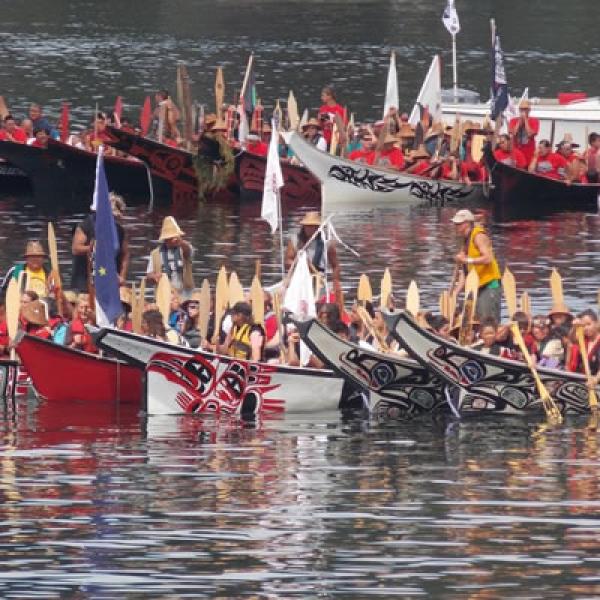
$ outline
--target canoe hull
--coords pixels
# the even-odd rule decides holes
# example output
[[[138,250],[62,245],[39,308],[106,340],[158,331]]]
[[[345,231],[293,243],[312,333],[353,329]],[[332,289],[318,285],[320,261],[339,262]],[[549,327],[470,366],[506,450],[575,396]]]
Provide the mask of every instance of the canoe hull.
[[[78,401],[141,404],[143,388],[142,382],[143,372],[139,367],[129,365],[114,359],[106,358],[58,345],[49,341],[27,335],[23,335],[17,345],[16,350],[32,381],[34,387],[39,396],[49,401]]]

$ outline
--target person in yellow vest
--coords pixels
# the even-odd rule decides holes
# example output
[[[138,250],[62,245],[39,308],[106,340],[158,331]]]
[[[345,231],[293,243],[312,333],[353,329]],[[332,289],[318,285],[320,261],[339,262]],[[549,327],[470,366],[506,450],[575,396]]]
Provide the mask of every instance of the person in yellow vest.
[[[476,223],[474,214],[469,209],[460,209],[452,219],[458,236],[464,240],[464,248],[454,256],[456,263],[462,267],[459,272],[458,292],[464,287],[466,274],[473,269],[477,272],[479,279],[479,287],[476,308],[476,314],[480,322],[491,317],[500,322],[501,296],[501,276],[499,267],[494,255],[491,240],[487,232],[480,224]]]
[[[24,255],[25,262],[14,265],[5,276],[5,285],[8,285],[11,276],[20,281],[21,287],[21,292],[34,291],[38,297],[42,298],[49,295],[50,280],[48,271],[44,267],[44,263],[47,257],[42,245],[39,241],[31,240],[26,243],[26,249]],[[23,275],[21,279],[21,272]]]
[[[160,279],[162,273],[166,273],[171,283],[171,287],[179,292],[183,298],[187,298],[194,288],[192,269],[193,247],[189,242],[183,239],[184,234],[173,217],[167,216],[163,221],[159,239],[160,245],[151,252],[148,263],[146,279],[150,282],[156,284]]]
[[[261,326],[252,324],[252,313],[250,303],[240,301],[233,306],[231,315],[233,325],[222,345],[217,346],[217,352],[228,355],[234,358],[245,360],[259,361],[263,360],[263,356],[265,340],[264,332]]]

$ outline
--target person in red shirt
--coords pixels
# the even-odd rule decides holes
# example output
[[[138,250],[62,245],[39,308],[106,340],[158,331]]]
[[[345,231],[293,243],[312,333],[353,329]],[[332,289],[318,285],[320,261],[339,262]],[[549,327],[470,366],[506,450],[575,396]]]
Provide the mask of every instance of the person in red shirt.
[[[90,299],[89,294],[81,293],[78,297],[75,315],[71,324],[71,333],[72,339],[70,347],[88,352],[97,353],[97,349],[94,345],[91,336],[85,327],[86,324],[94,324],[94,314],[90,305]]]
[[[345,125],[345,112],[343,107],[337,103],[335,92],[332,86],[326,86],[322,89],[321,96],[322,106],[319,108],[318,117],[320,119],[323,129],[323,135],[329,148],[331,142],[333,126],[334,122],[338,119]]]
[[[494,152],[494,156],[498,162],[514,167],[522,169],[527,169],[529,164],[523,153],[512,145],[509,136],[505,134],[499,136],[497,146]]]
[[[23,306],[21,310],[21,322],[24,330],[27,334],[44,339],[51,339],[52,331],[48,321],[45,303],[39,300],[35,300]]]
[[[25,144],[28,138],[26,132],[22,128],[17,126],[15,119],[9,113],[4,120],[4,129],[0,130],[0,141],[10,141]]]
[[[348,156],[349,160],[364,164],[372,164],[374,157],[374,139],[370,133],[366,132],[361,136],[361,147],[351,152]]]
[[[473,158],[471,150],[471,146],[472,138],[469,137],[466,142],[465,149],[466,150],[465,159],[460,163],[459,176],[460,180],[466,184],[471,186],[471,183],[485,181],[486,177],[486,169],[480,162],[476,162]]]
[[[30,145],[37,148],[47,148],[48,142],[50,135],[48,129],[38,129],[34,131],[34,135],[35,139]]]
[[[247,137],[247,142],[246,151],[254,155],[266,157],[268,153],[268,145],[261,141],[260,137],[256,131],[251,131]]]
[[[380,151],[375,151],[373,160],[371,164],[382,167],[398,170],[402,170],[404,166],[404,158],[400,149],[396,146],[398,139],[394,136],[390,134],[387,134],[384,140],[383,146]]]
[[[584,157],[587,165],[586,179],[591,183],[596,183],[599,181],[600,163],[600,134],[593,132],[588,137],[588,142],[589,146],[584,153]]]
[[[415,175],[426,177],[430,176],[432,164],[430,156],[422,144],[417,150],[413,150],[409,155],[410,164],[405,172]]]
[[[543,176],[555,179],[562,179],[561,172],[564,173],[568,164],[564,157],[551,151],[551,143],[547,140],[542,140],[539,143],[529,167],[529,171]]]
[[[523,100],[519,106],[519,110],[520,116],[510,120],[509,125],[509,132],[514,141],[514,147],[523,153],[527,163],[531,163],[535,150],[535,138],[539,131],[539,120],[529,116],[531,106],[529,100]]]
[[[458,161],[456,157],[452,156],[447,156],[444,160],[437,172],[432,175],[432,177],[444,179],[449,180],[458,180]]]

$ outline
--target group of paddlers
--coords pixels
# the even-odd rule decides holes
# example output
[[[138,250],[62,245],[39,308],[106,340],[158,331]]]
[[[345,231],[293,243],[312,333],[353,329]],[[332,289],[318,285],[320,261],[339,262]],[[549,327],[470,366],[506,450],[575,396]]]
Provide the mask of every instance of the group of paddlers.
[[[126,232],[118,220],[124,209],[122,199],[111,194],[112,209],[116,217],[120,248],[116,258],[123,312],[115,323],[117,327],[161,340],[250,360],[284,362],[290,365],[301,365],[299,333],[282,307],[282,293],[251,289],[252,293],[244,293],[236,276],[217,283],[216,293],[212,298],[208,284],[195,288],[192,266],[194,249],[173,217],[165,217],[156,246],[149,255],[144,284],[157,285],[155,302],[147,302],[143,294],[138,294],[126,283],[129,254]],[[95,325],[94,289],[91,285],[94,245],[94,212],[75,228],[72,243],[73,264],[71,290],[61,289],[57,268],[48,268],[46,251],[40,241],[32,240],[27,243],[23,261],[16,264],[5,274],[3,290],[14,280],[19,284],[18,327],[27,333],[88,352],[97,352],[86,325]],[[457,267],[451,296],[465,286],[465,302],[462,311],[446,305],[441,314],[424,312],[407,297],[407,307],[424,327],[448,339],[454,337],[461,343],[495,355],[521,360],[522,356],[510,327],[499,325],[500,274],[488,234],[470,211],[462,209],[452,218],[462,249],[454,256]],[[390,292],[376,304],[372,295],[359,288],[356,301],[347,310],[341,293],[339,264],[334,243],[324,238],[321,231],[322,222],[319,213],[309,212],[301,220],[299,234],[288,243],[286,265],[293,266],[301,255],[316,279],[316,317],[340,337],[382,352],[403,352],[387,331],[381,310],[398,307]],[[600,381],[600,326],[596,312],[590,309],[574,316],[560,299],[548,314],[530,314],[526,308],[509,315],[519,328],[529,351],[540,365],[582,372],[581,347],[577,341],[576,330],[583,327],[584,343],[591,370],[590,386]],[[7,355],[11,344],[6,313],[15,314],[3,304],[0,322],[0,351]],[[333,276],[332,292],[324,295],[322,283],[327,275]],[[469,308],[471,277],[476,281],[477,298]],[[316,356],[310,356],[303,366],[324,367]],[[168,297],[160,299],[158,291],[167,280]]]

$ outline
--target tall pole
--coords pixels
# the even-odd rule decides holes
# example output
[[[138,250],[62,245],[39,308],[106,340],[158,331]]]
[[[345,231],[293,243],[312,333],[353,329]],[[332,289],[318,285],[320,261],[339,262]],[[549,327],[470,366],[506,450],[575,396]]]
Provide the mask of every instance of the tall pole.
[[[456,34],[452,34],[452,44],[453,66],[453,84],[454,102],[456,105],[458,98],[457,74],[457,69],[456,46]]]
[[[280,238],[280,248],[281,270],[282,280],[284,279],[286,274],[285,269],[284,249],[283,234],[283,229],[282,225],[283,219],[282,219],[281,196],[279,189],[277,192],[278,209],[278,213]]]

